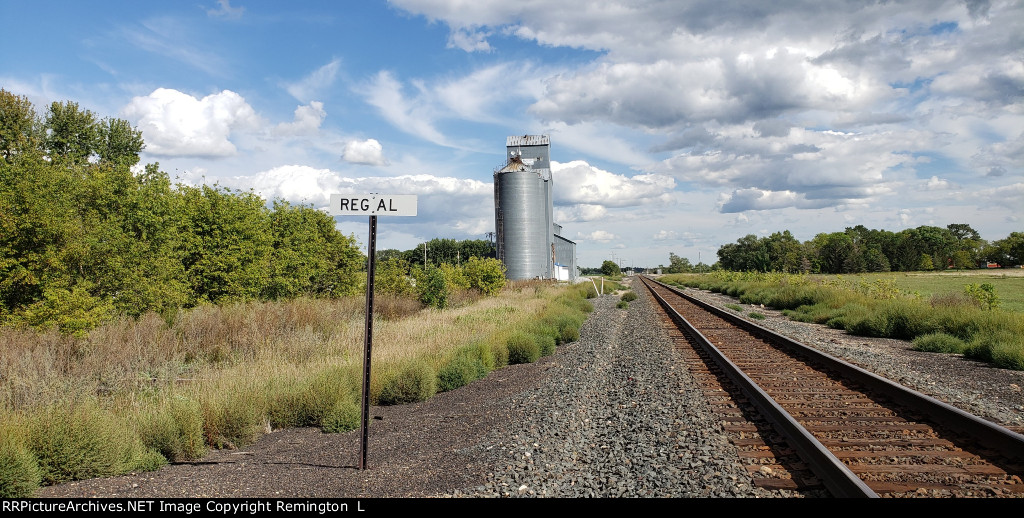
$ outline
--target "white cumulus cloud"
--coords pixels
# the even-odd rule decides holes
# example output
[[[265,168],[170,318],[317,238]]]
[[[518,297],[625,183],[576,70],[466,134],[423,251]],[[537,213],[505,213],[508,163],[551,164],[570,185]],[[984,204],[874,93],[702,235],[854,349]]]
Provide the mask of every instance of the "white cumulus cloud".
[[[379,166],[387,165],[388,161],[384,158],[382,145],[376,139],[369,139],[365,140],[351,140],[346,143],[342,152],[342,157],[346,162]]]
[[[596,230],[587,234],[577,233],[577,240],[582,241],[594,241],[602,243],[607,243],[615,239],[618,239],[618,236],[607,231],[601,230]]]
[[[313,101],[306,105],[297,107],[294,113],[294,121],[287,123],[281,123],[275,128],[274,133],[280,135],[307,135],[316,133],[319,129],[326,115],[322,102]]]
[[[220,157],[234,155],[237,150],[231,139],[232,134],[239,130],[257,130],[262,124],[261,119],[243,97],[229,89],[200,98],[172,89],[158,88],[148,95],[135,97],[122,111],[123,116],[136,122],[137,127],[142,133],[147,146],[145,151],[150,154],[164,156]]]
[[[659,201],[675,188],[675,180],[670,176],[658,174],[646,174],[629,177],[600,169],[581,160],[565,163],[551,162],[556,202],[562,204],[578,204],[599,205],[607,207],[620,207],[642,205]]]
[[[608,213],[607,208],[601,205],[582,203],[567,207],[555,207],[555,217],[557,222],[578,222],[593,221],[603,219]]]

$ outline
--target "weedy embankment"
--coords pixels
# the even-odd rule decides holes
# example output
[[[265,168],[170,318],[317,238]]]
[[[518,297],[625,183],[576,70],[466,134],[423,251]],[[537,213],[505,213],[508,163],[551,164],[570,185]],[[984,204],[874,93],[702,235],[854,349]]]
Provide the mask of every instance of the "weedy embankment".
[[[358,428],[363,346],[364,299],[355,297],[327,300],[314,299],[199,307],[167,319],[152,314],[110,322],[78,337],[49,332],[3,329],[0,339],[0,497],[30,497],[40,485],[154,469],[170,462],[200,459],[210,448],[235,448],[250,444],[272,428],[315,426],[332,433]],[[445,309],[427,308],[414,299],[385,296],[377,298],[370,397],[373,404],[396,404],[425,400],[437,392],[455,389],[509,364],[531,362],[578,338],[580,328],[592,308],[587,299],[598,295],[590,283],[572,286],[528,282],[508,284],[497,297],[468,298],[464,305]]]

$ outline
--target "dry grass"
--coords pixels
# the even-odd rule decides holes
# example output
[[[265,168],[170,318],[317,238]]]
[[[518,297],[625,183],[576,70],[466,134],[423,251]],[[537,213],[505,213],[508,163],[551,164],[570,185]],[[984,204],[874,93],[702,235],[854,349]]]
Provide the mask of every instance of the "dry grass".
[[[193,458],[209,447],[239,448],[276,426],[319,426],[335,431],[351,428],[358,396],[364,349],[365,298],[352,297],[338,300],[300,299],[295,301],[199,307],[167,319],[153,315],[110,322],[81,339],[58,334],[0,328],[0,422],[29,419],[43,429],[46,416],[55,409],[86,408],[77,421],[119,423],[119,430],[133,435],[133,457],[120,465],[139,469],[169,460]],[[566,288],[547,283],[514,283],[495,298],[471,294],[448,310],[425,309],[416,301],[382,298],[383,312],[375,312],[372,357],[371,400],[376,401],[386,386],[391,391],[412,373],[422,382],[413,397],[424,398],[434,394],[438,374],[462,354],[486,370],[503,366],[509,360],[505,344],[514,333],[533,329],[554,303],[564,313]],[[4,442],[0,465],[21,465],[28,438]],[[49,446],[31,446],[43,467]],[[111,433],[102,430],[85,438],[101,442]],[[25,475],[10,480],[25,482]]]

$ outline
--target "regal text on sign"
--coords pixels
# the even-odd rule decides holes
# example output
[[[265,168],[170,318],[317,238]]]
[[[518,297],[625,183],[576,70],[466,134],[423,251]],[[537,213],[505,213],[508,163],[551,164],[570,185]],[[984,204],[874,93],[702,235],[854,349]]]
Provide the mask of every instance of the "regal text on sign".
[[[332,215],[397,216],[417,216],[417,195],[382,195],[378,194],[366,195],[355,195],[331,194],[330,206]]]

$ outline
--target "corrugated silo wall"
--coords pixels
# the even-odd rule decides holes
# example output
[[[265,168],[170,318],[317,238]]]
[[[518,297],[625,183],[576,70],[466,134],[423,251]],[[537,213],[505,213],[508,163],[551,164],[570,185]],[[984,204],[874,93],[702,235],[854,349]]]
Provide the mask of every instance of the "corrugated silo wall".
[[[501,232],[498,237],[506,269],[506,277],[512,280],[518,280],[538,278],[548,278],[549,248],[551,229],[547,216],[545,184],[538,173],[530,171],[499,173],[495,175],[497,204],[501,213]]]
[[[545,212],[547,232],[546,237],[546,247],[548,251],[546,266],[546,278],[555,278],[554,253],[555,255],[554,242],[555,226],[553,214],[553,181],[549,172],[547,176],[548,180],[544,182],[545,200]]]

